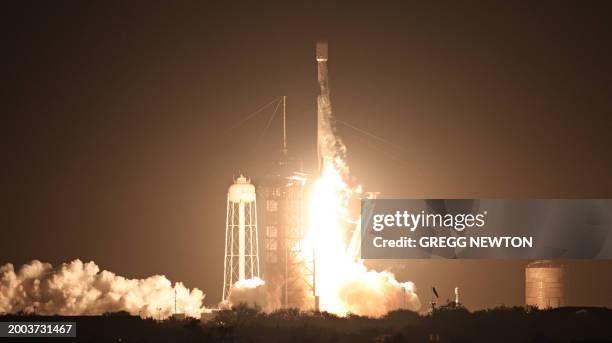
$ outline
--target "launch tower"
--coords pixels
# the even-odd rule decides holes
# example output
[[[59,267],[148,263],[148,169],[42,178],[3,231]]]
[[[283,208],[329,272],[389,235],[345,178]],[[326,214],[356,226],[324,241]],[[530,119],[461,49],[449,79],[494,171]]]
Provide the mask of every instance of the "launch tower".
[[[283,96],[283,139],[280,158],[272,164],[270,168],[258,189],[258,193],[263,203],[261,212],[264,229],[263,234],[262,256],[263,260],[262,271],[263,278],[273,293],[280,298],[278,302],[282,308],[304,308],[305,295],[310,291],[309,276],[310,272],[302,250],[302,242],[305,235],[305,196],[304,191],[307,175],[302,172],[301,161],[289,158],[286,139],[286,98]]]

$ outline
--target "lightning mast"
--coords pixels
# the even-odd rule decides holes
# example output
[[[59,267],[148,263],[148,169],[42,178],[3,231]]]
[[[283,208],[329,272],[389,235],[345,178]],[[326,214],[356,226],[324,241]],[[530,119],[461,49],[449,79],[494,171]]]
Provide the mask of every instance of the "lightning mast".
[[[286,129],[286,96],[283,96],[283,142],[281,152],[283,156],[283,158],[287,159],[288,150],[286,140],[287,142]]]

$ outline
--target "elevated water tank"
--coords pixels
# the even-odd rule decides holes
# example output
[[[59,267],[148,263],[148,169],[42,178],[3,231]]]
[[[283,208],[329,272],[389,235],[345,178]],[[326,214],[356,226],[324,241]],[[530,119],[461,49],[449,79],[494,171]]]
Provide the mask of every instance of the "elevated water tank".
[[[539,309],[556,308],[564,305],[564,269],[562,264],[547,260],[538,260],[528,264],[525,271],[525,298],[526,305],[537,307]]]
[[[234,203],[247,202],[255,202],[256,196],[255,185],[251,184],[249,179],[241,175],[235,180],[235,183],[230,186],[228,191],[228,195],[229,201]]]
[[[233,287],[236,282],[259,277],[259,267],[257,223],[256,194],[255,186],[244,176],[240,175],[228,189],[227,202],[224,273],[224,286],[223,290],[222,301],[226,301]]]

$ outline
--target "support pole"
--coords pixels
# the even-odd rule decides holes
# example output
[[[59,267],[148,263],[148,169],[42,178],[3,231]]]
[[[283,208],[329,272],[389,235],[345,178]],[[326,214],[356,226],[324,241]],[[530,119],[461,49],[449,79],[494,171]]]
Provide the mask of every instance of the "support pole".
[[[245,205],[243,201],[240,201],[239,204],[239,280],[245,280],[245,221]]]
[[[288,151],[287,147],[286,138],[286,96],[283,96],[283,140],[282,153],[285,158],[286,156]]]

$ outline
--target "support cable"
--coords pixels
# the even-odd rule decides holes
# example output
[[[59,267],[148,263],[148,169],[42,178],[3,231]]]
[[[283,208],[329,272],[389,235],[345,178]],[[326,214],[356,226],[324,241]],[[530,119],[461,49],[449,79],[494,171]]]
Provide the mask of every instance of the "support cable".
[[[257,144],[255,144],[253,148],[253,152],[255,152],[259,146],[260,146],[264,139],[267,133],[267,132],[271,125],[275,117],[279,107],[282,101],[278,101],[275,108],[273,112],[269,118]]]
[[[339,119],[335,119],[336,122],[345,126],[366,137],[371,138],[400,150],[402,152],[408,153],[403,147],[397,144],[355,126]],[[388,157],[407,166],[410,165],[407,161],[388,151],[370,143],[362,139],[368,146],[382,153]]]
[[[257,110],[249,114],[237,123],[225,131],[225,133],[226,133],[235,129],[242,125],[246,122],[265,109],[269,106],[278,101],[276,109],[280,103],[281,99],[280,97],[277,97],[265,105],[261,107]]]
[[[335,118],[335,121],[343,125],[363,134],[367,136],[394,147],[395,148],[402,151],[407,153],[407,151],[401,146],[388,140],[378,136],[360,128],[339,119]]]

